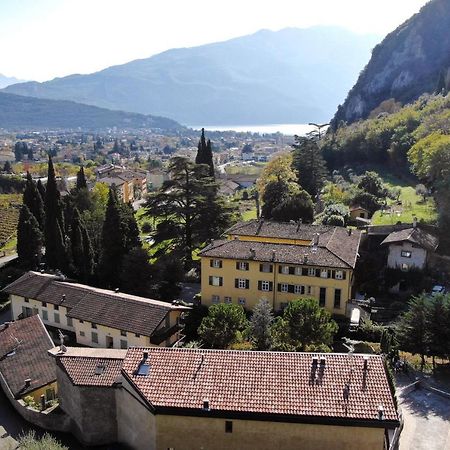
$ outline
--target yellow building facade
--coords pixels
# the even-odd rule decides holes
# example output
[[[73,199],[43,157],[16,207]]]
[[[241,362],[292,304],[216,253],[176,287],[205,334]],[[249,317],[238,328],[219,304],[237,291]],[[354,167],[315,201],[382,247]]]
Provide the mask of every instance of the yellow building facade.
[[[308,297],[316,298],[321,305],[333,314],[345,315],[348,301],[352,298],[352,289],[354,281],[354,271],[360,239],[359,232],[329,227],[307,225],[295,226],[296,234],[291,229],[293,224],[278,224],[272,228],[270,221],[265,234],[254,233],[254,227],[233,228],[228,231],[227,239],[213,242],[201,252],[201,303],[208,306],[219,303],[228,303],[239,304],[248,309],[252,309],[260,299],[266,298],[275,310],[282,310],[291,300]]]

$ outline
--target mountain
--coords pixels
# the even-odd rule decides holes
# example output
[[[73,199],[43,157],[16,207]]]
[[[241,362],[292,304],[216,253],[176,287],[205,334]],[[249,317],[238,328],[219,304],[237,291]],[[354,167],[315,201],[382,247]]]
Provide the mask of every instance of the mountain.
[[[368,117],[371,111],[378,107],[382,102],[392,99],[403,104],[414,100],[424,93],[432,93],[443,88],[449,89],[450,81],[450,0],[433,0],[428,3],[417,13],[391,33],[378,45],[373,50],[371,59],[361,74],[357,82],[348,95],[343,105],[339,107],[334,119],[335,124],[344,121],[350,123],[359,119]]]
[[[172,49],[146,59],[137,60],[87,75],[73,75],[41,83],[32,82],[13,85],[6,88],[6,92],[43,98],[66,99],[108,108],[143,113],[150,113],[174,118],[182,123],[194,125],[224,125],[284,123],[302,123],[310,121],[324,121],[330,118],[338,103],[343,101],[345,94],[355,81],[360,70],[370,57],[370,50],[380,39],[375,35],[360,35],[335,27],[314,27],[307,29],[288,28],[277,32],[262,30],[254,34],[225,41],[191,48]]]
[[[182,128],[177,122],[161,117],[157,117],[119,111],[113,111],[93,106],[68,101],[41,99],[16,95],[0,92],[0,128],[11,129],[76,128],[95,129],[116,127],[121,128],[148,128],[168,130],[176,130]]]
[[[13,84],[22,82],[25,80],[20,80],[14,77],[8,77],[1,74],[0,75],[0,89],[1,89]]]

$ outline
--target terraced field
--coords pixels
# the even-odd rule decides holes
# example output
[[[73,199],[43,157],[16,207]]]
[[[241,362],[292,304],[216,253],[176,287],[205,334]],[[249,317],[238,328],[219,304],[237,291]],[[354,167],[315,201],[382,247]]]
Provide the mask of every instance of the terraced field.
[[[11,240],[15,239],[16,235],[17,226],[22,198],[22,194],[0,194],[0,250]]]

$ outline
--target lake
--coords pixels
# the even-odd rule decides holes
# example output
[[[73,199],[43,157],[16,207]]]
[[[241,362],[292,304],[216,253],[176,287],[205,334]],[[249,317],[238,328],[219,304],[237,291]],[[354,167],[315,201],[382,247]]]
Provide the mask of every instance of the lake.
[[[263,134],[280,133],[286,135],[304,135],[308,132],[316,128],[307,124],[265,124],[263,125],[214,125],[204,126],[205,130],[212,131],[224,131],[247,132]],[[203,127],[195,126],[189,126],[194,129],[199,130]]]

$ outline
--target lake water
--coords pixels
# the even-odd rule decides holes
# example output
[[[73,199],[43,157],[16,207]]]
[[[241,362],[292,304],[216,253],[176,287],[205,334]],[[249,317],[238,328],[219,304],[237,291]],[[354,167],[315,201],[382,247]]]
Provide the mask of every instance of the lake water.
[[[308,132],[316,128],[307,124],[265,124],[263,125],[214,125],[204,126],[205,130],[212,131],[224,131],[247,132],[263,134],[280,133],[284,135],[304,135]],[[195,126],[190,127],[194,129],[199,130],[203,127]]]

